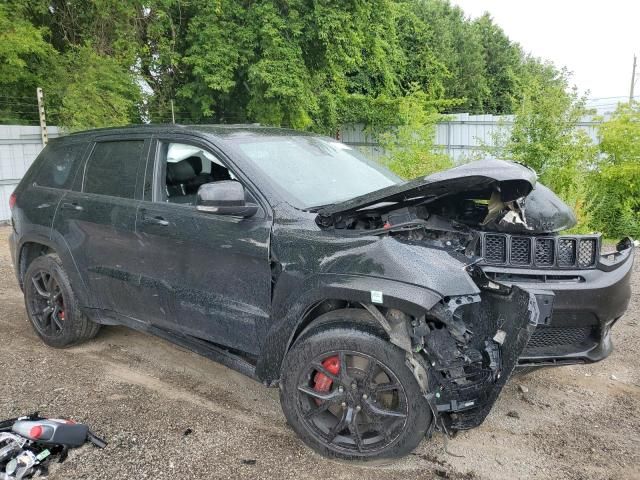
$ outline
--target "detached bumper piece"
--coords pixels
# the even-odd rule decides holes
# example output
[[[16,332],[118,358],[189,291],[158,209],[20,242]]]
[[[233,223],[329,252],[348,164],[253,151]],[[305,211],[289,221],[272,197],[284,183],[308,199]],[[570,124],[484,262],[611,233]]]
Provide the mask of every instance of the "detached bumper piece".
[[[88,442],[100,448],[104,448],[108,444],[90,432],[88,426],[68,420],[41,418],[38,413],[0,422],[0,480],[18,480],[46,475],[48,463],[55,458],[60,462],[64,461],[70,448],[80,447]]]
[[[529,341],[541,316],[546,316],[553,302],[553,294],[533,293],[518,287],[505,288],[494,283],[495,293],[486,289],[480,294],[480,300],[456,306],[453,300],[449,305],[449,319],[442,321],[447,312],[435,312],[439,319],[447,328],[435,329],[425,336],[424,350],[431,361],[431,371],[429,389],[433,394],[433,402],[447,430],[463,430],[473,428],[481,424],[489,413],[499,394],[513,372],[522,351]],[[461,334],[462,328],[450,328],[464,325],[465,333]]]

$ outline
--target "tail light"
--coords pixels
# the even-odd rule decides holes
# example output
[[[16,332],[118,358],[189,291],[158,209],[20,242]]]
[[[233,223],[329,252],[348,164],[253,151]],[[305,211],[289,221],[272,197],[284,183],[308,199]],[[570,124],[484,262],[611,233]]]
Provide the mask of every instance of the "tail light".
[[[15,192],[14,192],[10,195],[9,200],[9,207],[11,210],[13,209],[15,205],[17,200],[17,196]]]

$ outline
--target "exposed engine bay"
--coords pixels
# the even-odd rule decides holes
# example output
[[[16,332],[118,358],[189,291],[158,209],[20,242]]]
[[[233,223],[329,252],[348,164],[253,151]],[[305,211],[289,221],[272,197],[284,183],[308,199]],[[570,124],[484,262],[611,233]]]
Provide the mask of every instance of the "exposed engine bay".
[[[364,230],[372,234],[402,230],[422,228],[444,231],[448,230],[461,231],[475,230],[531,234],[555,233],[575,226],[576,220],[571,210],[551,190],[536,182],[536,174],[525,166],[508,162],[492,160],[464,165],[417,180],[385,189],[335,205],[331,205],[318,210],[317,222],[320,227],[341,230]]]

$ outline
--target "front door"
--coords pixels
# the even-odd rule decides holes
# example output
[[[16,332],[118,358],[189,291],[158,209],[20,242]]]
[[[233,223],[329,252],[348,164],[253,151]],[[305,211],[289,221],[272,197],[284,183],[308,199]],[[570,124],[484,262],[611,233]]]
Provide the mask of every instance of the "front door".
[[[141,260],[149,288],[156,294],[170,299],[170,311],[177,325],[184,333],[249,353],[256,353],[256,330],[269,318],[271,278],[268,259],[271,220],[263,208],[251,219],[207,213],[197,211],[194,204],[198,186],[217,180],[237,179],[234,174],[210,147],[186,140],[160,140],[151,148],[155,152],[154,169],[147,168],[149,177],[145,183],[155,182],[155,187],[139,208],[136,222],[141,248]]]

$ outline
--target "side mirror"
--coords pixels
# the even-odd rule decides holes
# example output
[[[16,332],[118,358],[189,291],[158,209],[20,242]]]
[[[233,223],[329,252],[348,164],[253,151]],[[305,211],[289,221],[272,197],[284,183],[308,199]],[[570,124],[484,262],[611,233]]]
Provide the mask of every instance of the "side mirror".
[[[259,207],[255,204],[246,202],[245,197],[245,191],[243,186],[240,182],[233,180],[224,180],[201,185],[198,190],[196,201],[196,210],[203,212],[214,213],[222,215],[229,215],[245,217],[250,217],[256,214]]]

